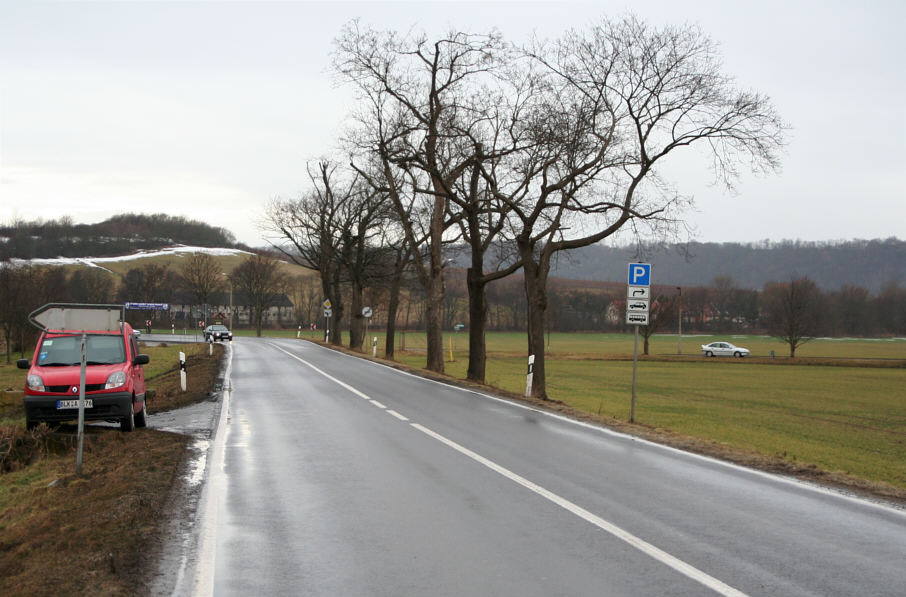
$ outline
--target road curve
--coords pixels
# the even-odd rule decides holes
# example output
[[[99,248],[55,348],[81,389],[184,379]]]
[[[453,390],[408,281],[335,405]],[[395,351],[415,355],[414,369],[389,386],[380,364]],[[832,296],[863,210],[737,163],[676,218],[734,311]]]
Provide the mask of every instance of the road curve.
[[[239,338],[232,344],[231,387],[209,461],[208,496],[201,511],[202,542],[192,593],[206,595],[664,595],[902,595],[906,580],[906,512],[671,449],[458,388],[450,387],[301,341]]]

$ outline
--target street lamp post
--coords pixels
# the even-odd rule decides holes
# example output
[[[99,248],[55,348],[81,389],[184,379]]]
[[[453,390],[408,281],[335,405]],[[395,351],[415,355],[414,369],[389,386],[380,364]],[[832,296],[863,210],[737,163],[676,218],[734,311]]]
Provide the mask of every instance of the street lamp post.
[[[682,356],[682,288],[677,286],[678,294],[678,354]]]

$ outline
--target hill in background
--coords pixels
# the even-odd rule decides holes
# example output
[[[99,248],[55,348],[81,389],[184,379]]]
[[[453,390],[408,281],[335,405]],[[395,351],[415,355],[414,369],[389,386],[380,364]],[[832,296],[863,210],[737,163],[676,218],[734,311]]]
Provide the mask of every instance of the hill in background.
[[[758,290],[770,281],[788,281],[794,277],[808,276],[824,291],[835,291],[846,285],[860,286],[877,295],[891,282],[906,287],[906,242],[892,238],[883,240],[860,240],[829,242],[790,241],[751,243],[691,243],[686,245],[642,246],[640,256],[636,246],[613,247],[596,245],[560,254],[551,274],[557,278],[601,282],[626,283],[628,262],[647,261],[653,264],[653,282],[659,285],[692,286],[710,286],[718,276],[729,277],[737,288]],[[237,242],[229,230],[179,216],[122,214],[96,224],[73,224],[69,217],[43,222],[22,222],[0,227],[0,259],[96,258],[131,255],[181,245],[196,247],[251,250]],[[464,268],[470,265],[459,250],[454,264]],[[235,255],[224,267],[234,266]]]
[[[769,242],[754,244],[722,243],[692,243],[688,245],[669,245],[660,249],[644,248],[645,257],[639,258],[635,247],[609,247],[597,245],[574,251],[559,260],[551,274],[561,278],[625,282],[627,278],[627,263],[634,261],[652,262],[654,284],[683,286],[708,286],[719,276],[730,276],[737,287],[745,289],[761,289],[768,281],[784,282],[796,277],[807,276],[825,291],[834,291],[845,285],[862,286],[875,295],[891,282],[906,286],[906,242],[893,238],[884,240],[861,240],[819,243],[795,241]]]
[[[125,255],[140,250],[153,250],[175,245],[184,245],[201,247],[238,248],[234,235],[226,229],[182,217],[163,214],[142,215],[129,213],[115,216],[102,222],[93,224],[73,224],[69,217],[43,222],[19,222],[6,226],[0,226],[0,259],[20,258],[24,259],[68,257],[101,257]]]

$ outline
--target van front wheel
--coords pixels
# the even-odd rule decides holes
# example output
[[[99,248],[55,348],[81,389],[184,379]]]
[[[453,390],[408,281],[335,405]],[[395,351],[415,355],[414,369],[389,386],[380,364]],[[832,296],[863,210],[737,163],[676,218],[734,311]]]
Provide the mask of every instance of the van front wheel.
[[[135,427],[135,416],[131,408],[127,416],[123,417],[120,422],[121,426],[120,428],[122,432],[130,432],[134,431]]]
[[[140,428],[145,428],[147,425],[147,402],[143,400],[141,411],[134,417],[135,427]]]

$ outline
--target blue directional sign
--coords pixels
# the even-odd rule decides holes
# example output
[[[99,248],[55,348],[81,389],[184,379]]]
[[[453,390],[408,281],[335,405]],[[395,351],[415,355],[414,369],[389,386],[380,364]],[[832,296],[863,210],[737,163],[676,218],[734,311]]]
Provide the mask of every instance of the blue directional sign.
[[[153,310],[164,311],[169,310],[169,303],[147,303],[131,302],[127,302],[125,305],[126,309],[135,310]]]
[[[628,269],[628,284],[631,286],[650,286],[651,274],[651,264],[643,263],[630,263]]]

